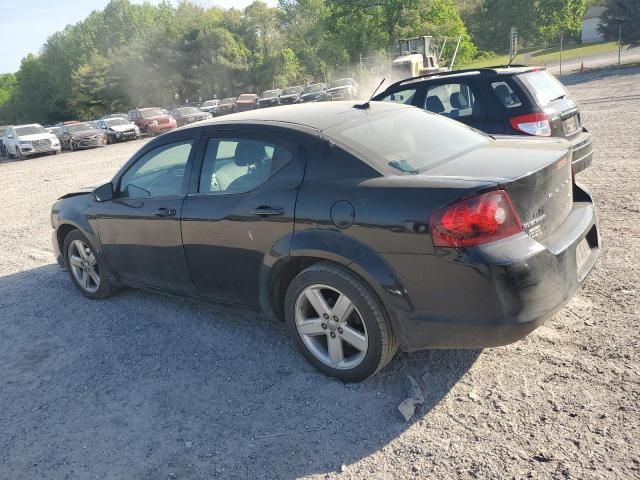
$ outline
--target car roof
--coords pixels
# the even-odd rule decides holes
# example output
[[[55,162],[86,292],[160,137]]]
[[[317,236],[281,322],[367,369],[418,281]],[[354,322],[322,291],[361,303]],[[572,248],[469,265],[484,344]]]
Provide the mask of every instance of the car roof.
[[[33,123],[31,124],[26,124],[16,125],[12,126],[15,128],[22,127],[36,127],[34,126],[42,127],[42,125],[37,123]]]
[[[335,101],[331,102],[324,102],[279,106],[274,108],[253,110],[224,116],[200,122],[196,125],[250,124],[255,123],[270,123],[293,124],[321,131],[340,124],[369,116],[402,109],[409,109],[414,107],[387,102],[371,102],[368,108],[355,108],[360,102],[346,101]]]
[[[435,80],[443,78],[478,76],[487,75],[491,76],[506,75],[516,75],[535,71],[546,70],[546,67],[519,65],[501,65],[496,66],[439,72],[432,73],[405,79],[394,83],[385,89],[386,90],[392,87],[407,85],[424,81]]]

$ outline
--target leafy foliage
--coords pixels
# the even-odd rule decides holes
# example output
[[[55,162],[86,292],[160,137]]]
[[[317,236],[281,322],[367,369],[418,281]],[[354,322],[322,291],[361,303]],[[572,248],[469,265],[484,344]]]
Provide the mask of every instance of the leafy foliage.
[[[49,123],[73,118],[84,119],[137,106],[163,106],[195,100],[236,95],[240,93],[330,79],[339,70],[351,74],[362,53],[387,61],[399,38],[432,34],[436,39],[449,38],[444,58],[451,58],[458,35],[462,38],[455,65],[471,60],[478,53],[467,24],[486,49],[503,50],[512,24],[527,38],[547,38],[561,31],[577,31],[586,0],[280,0],[275,8],[257,0],[242,10],[203,6],[203,2],[185,0],[177,3],[165,0],[157,4],[133,3],[129,0],[112,0],[103,10],[93,12],[82,21],[50,36],[39,55],[26,55],[17,74],[0,76],[0,123],[34,122]],[[631,5],[635,0],[610,0],[610,4]]]
[[[640,45],[640,5],[638,0],[607,0],[606,5],[606,9],[602,20],[601,29],[608,39],[618,39],[618,31],[619,25],[623,43],[632,46],[636,46]]]

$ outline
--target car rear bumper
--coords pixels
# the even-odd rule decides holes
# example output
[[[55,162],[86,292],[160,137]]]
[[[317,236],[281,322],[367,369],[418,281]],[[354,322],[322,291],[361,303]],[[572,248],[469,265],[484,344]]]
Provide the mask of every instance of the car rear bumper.
[[[591,165],[593,154],[591,134],[584,128],[583,128],[582,132],[571,141],[572,151],[573,151],[572,168],[574,175],[582,171]]]
[[[413,307],[412,312],[390,308],[391,316],[395,317],[394,328],[402,350],[409,351],[428,348],[483,348],[509,344],[522,338],[550,318],[568,302],[592,269],[599,254],[600,246],[596,212],[588,194],[577,186],[579,192],[574,207],[563,224],[542,241],[538,242],[523,233],[510,238],[478,247],[463,249],[438,249],[422,275],[421,285],[410,285],[405,281],[406,291]],[[589,250],[581,249],[581,264],[578,265],[577,249],[583,239],[588,244]],[[415,269],[416,263],[414,258],[410,263],[407,268]]]

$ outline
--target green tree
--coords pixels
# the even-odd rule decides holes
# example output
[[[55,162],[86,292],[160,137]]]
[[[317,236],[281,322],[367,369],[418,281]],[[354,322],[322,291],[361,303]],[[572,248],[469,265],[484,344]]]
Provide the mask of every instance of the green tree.
[[[570,36],[577,36],[581,28],[581,20],[586,8],[585,0],[484,0],[483,8],[478,21],[475,25],[474,35],[481,49],[500,51],[509,51],[509,33],[512,26],[516,28],[520,45],[539,45],[557,38],[560,33]]]
[[[456,58],[456,66],[472,60],[476,53],[476,48],[452,0],[423,0],[414,11],[406,11],[401,21],[402,26],[399,30],[400,35],[404,37],[420,36],[427,34],[439,39],[448,38],[444,55],[445,59],[452,60],[457,43],[457,39],[461,38]]]
[[[605,5],[606,7],[600,28],[607,38],[617,40],[618,36],[618,28],[621,26],[622,42],[630,46],[636,46],[640,45],[640,6],[637,0],[607,0]]]

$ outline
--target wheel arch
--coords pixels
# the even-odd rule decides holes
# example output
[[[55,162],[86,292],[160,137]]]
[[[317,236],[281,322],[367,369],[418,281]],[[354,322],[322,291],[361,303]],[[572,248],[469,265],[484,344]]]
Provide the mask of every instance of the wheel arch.
[[[413,307],[404,286],[390,264],[379,254],[363,243],[343,233],[330,230],[305,230],[291,235],[289,252],[281,251],[282,255],[272,257],[263,266],[260,282],[260,302],[263,309],[270,315],[280,320],[284,320],[284,298],[289,285],[296,275],[312,265],[321,262],[330,262],[347,270],[367,285],[380,302],[392,325],[394,331],[398,337],[402,337],[403,329],[397,313],[412,311]],[[270,253],[275,253],[279,250],[275,248]]]

